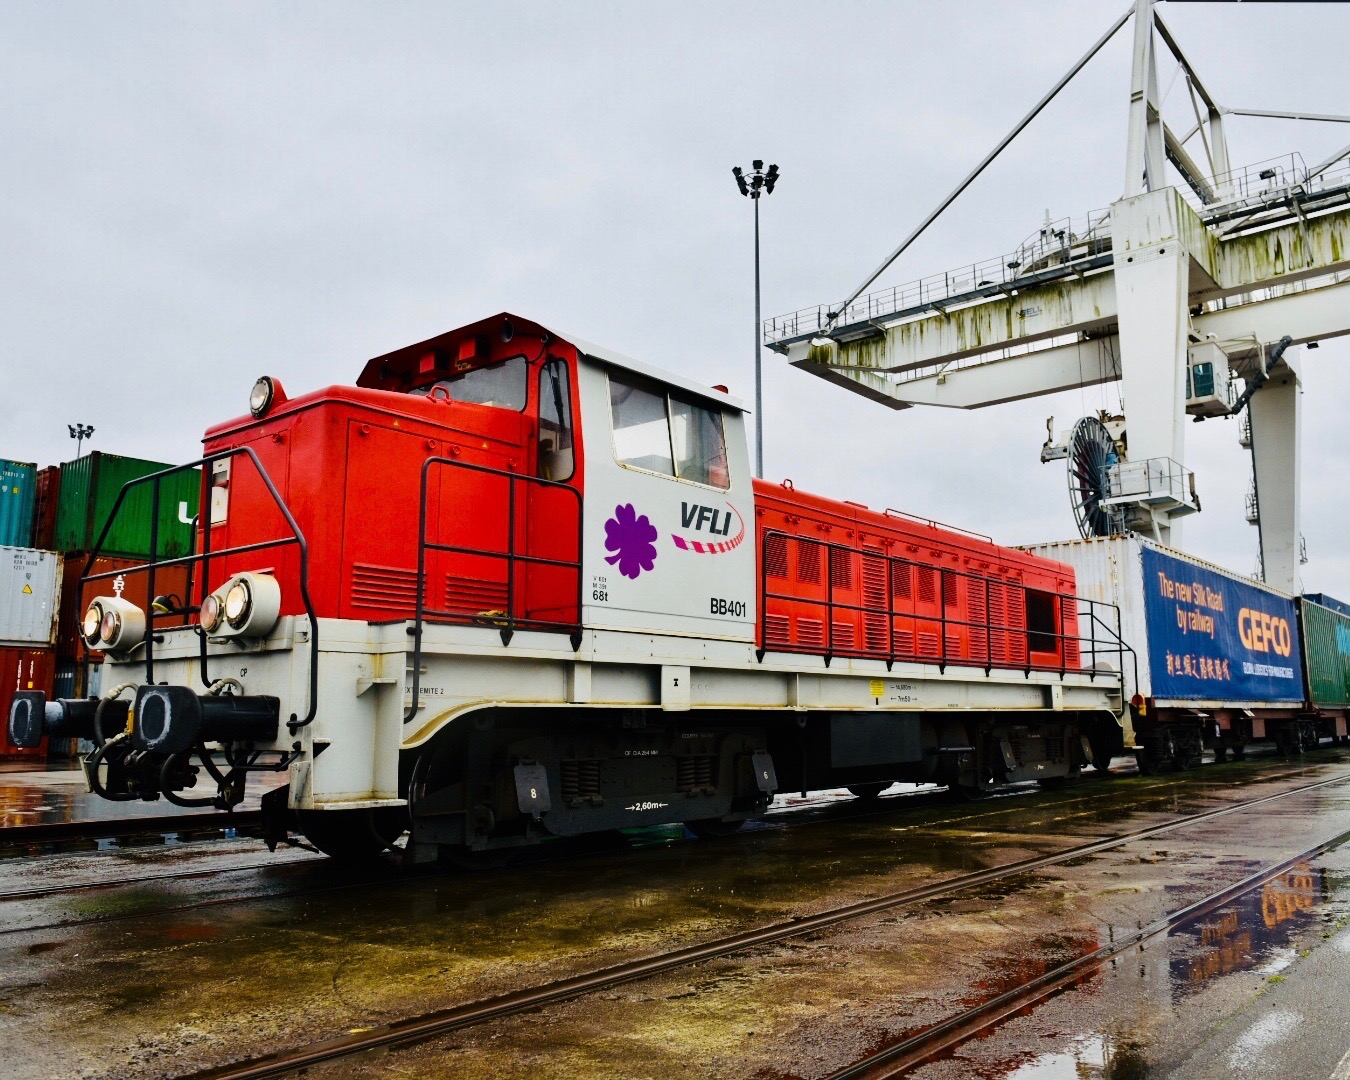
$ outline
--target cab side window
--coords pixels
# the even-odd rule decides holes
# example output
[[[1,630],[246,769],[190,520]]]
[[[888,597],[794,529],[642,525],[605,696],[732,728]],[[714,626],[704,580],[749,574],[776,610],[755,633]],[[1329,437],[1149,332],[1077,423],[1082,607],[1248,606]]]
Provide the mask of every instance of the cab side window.
[[[669,429],[664,396],[611,373],[609,381],[615,452],[620,463],[664,475],[674,475]]]
[[[675,463],[675,475],[683,479],[720,488],[727,488],[729,484],[724,434],[721,414],[672,396],[669,400],[671,429]]]
[[[722,414],[629,374],[610,371],[609,382],[615,453],[620,464],[704,485],[725,489],[730,485]]]
[[[547,480],[562,481],[570,479],[574,471],[574,442],[568,371],[565,361],[551,357],[539,371],[539,415],[537,468],[539,476]]]

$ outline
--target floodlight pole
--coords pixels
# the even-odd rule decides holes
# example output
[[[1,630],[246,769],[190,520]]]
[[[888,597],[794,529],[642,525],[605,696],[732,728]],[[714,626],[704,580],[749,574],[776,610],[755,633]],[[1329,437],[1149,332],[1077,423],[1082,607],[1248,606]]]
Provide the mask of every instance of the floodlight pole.
[[[68,426],[70,437],[77,439],[77,451],[76,458],[80,456],[83,440],[93,435],[95,430],[93,426],[80,423]]]
[[[778,165],[772,163],[766,171],[762,160],[757,159],[752,162],[752,172],[746,176],[740,167],[734,167],[732,171],[742,195],[750,197],[754,205],[754,267],[755,289],[755,361],[754,365],[755,403],[754,407],[755,427],[755,465],[754,474],[758,479],[763,477],[762,367],[762,333],[760,255],[759,198],[771,193],[779,177]]]
[[[755,286],[755,362],[754,366],[755,416],[755,477],[763,478],[762,368],[762,339],[759,206],[758,191],[753,198],[754,212],[754,241],[755,255],[754,264]]]

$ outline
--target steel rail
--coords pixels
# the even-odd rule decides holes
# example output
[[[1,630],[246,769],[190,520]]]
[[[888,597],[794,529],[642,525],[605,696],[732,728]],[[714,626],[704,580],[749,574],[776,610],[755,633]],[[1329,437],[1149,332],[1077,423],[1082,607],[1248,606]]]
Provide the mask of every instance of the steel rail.
[[[299,1048],[277,1051],[184,1075],[193,1080],[256,1080],[283,1075],[371,1050],[421,1042],[453,1031],[585,996],[595,992],[736,953],[823,930],[859,918],[943,896],[1090,855],[1350,780],[1349,772],[1295,788],[1209,810],[1139,830],[1093,841],[1050,855],[1029,858],[689,946],[382,1025],[366,1032],[338,1037]]]
[[[1240,880],[1084,956],[1065,962],[1050,971],[928,1029],[831,1074],[827,1080],[853,1080],[864,1077],[878,1079],[900,1075],[1022,1011],[1087,978],[1108,961],[1158,935],[1206,916],[1303,862],[1316,857],[1350,839],[1350,832],[1344,832],[1281,862],[1264,867]]]
[[[52,822],[0,827],[0,847],[35,845],[76,840],[95,840],[181,832],[202,829],[246,829],[261,826],[261,811],[250,810],[222,814],[211,812],[138,818],[120,818],[64,822]]]

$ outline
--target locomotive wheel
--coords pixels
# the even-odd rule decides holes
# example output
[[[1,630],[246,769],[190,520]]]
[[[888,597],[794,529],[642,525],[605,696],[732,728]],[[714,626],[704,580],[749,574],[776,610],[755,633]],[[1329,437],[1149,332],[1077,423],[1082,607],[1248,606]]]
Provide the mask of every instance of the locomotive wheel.
[[[402,807],[382,807],[378,808],[327,811],[299,810],[297,816],[300,830],[312,845],[331,858],[346,861],[367,861],[375,859],[391,846],[406,831],[407,813]]]
[[[1277,751],[1285,757],[1291,757],[1301,753],[1300,741],[1295,730],[1286,726],[1277,733],[1275,740]]]
[[[733,835],[741,830],[746,824],[745,820],[725,821],[718,819],[705,819],[696,821],[688,821],[684,823],[687,829],[700,839],[716,839]]]
[[[856,797],[863,800],[869,800],[876,799],[883,791],[892,786],[892,782],[876,782],[874,783],[847,785],[847,790]]]
[[[1100,747],[1094,742],[1092,747],[1094,759],[1093,768],[1094,775],[1103,779],[1109,779],[1113,775],[1110,770],[1110,764],[1115,755],[1107,750],[1105,746]]]

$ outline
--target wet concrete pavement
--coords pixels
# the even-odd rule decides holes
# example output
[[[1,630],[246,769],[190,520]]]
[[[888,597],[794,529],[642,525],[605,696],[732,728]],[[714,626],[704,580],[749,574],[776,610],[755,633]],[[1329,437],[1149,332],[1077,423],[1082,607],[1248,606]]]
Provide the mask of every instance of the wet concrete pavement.
[[[239,1056],[298,1044],[1034,854],[1347,771],[1342,761],[1325,754],[1317,764],[1246,763],[1174,777],[1084,783],[1062,791],[965,804],[925,797],[883,799],[876,812],[859,814],[856,801],[808,808],[791,828],[765,828],[720,842],[683,841],[676,830],[650,832],[583,853],[480,874],[386,872],[384,881],[350,880],[321,860],[5,904],[0,942],[0,1070],[6,1075],[172,1075]],[[1031,875],[707,964],[394,1053],[312,1071],[329,1075],[822,1076],[887,1042],[1194,898],[1350,825],[1350,785],[1322,790]],[[1212,992],[1175,993],[1182,969],[1216,986],[1246,979],[1223,1015],[1234,1015],[1271,978],[1201,954],[1236,955],[1241,929],[1226,925],[1141,951],[1147,978],[1125,981],[1108,973],[923,1070],[920,1075],[1005,1075],[1082,1059],[1088,1075],[1131,1075],[1112,1063],[1182,1061],[1162,1038],[1176,1023],[1140,1020],[1186,1012]],[[1309,871],[1305,899],[1269,899],[1291,933],[1242,946],[1243,954],[1301,947],[1304,922],[1317,929],[1342,887],[1337,853]],[[1024,1036],[1017,1026],[1062,1010],[1053,1038]],[[257,847],[211,847],[224,861],[267,862]],[[117,856],[139,874],[172,870],[129,852]],[[18,861],[0,864],[0,892],[10,891]]]
[[[14,826],[58,822],[105,820],[125,817],[175,815],[198,812],[207,815],[216,815],[217,811],[207,808],[196,811],[175,806],[165,800],[113,802],[104,799],[87,790],[83,773],[76,761],[68,765],[36,768],[26,763],[0,763],[0,843],[3,843],[3,828]],[[283,778],[267,774],[257,774],[250,779],[242,809],[256,809],[262,794]],[[202,791],[188,790],[187,796],[206,794],[206,788],[212,786],[207,776],[199,780]]]

